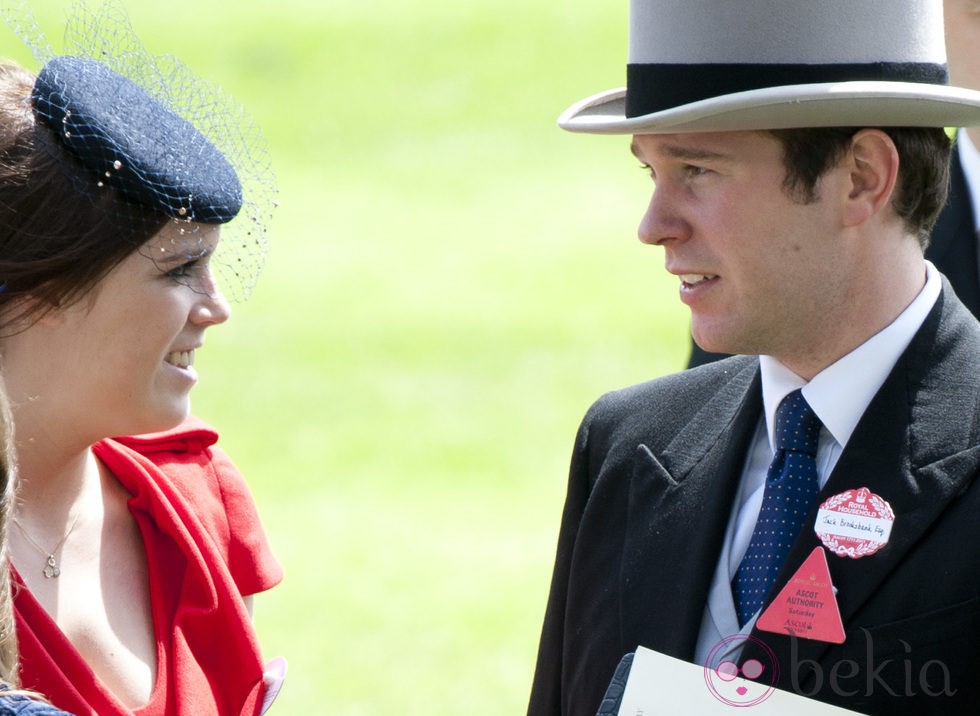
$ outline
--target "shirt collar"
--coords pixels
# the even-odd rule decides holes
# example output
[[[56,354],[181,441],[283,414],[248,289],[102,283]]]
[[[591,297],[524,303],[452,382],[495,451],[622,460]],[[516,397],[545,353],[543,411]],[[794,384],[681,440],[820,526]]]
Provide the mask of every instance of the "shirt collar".
[[[941,291],[940,273],[926,260],[926,283],[915,299],[893,322],[852,351],[820,372],[809,383],[771,356],[760,356],[760,362],[764,408],[767,432],[771,448],[776,451],[773,443],[775,412],[779,404],[789,393],[801,388],[807,401],[826,429],[838,444],[845,446],[862,415],[934,305]]]

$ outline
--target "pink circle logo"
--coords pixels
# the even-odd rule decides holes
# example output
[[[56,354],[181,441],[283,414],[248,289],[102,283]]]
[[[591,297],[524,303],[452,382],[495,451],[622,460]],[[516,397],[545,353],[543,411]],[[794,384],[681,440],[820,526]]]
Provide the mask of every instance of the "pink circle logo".
[[[715,645],[709,654],[704,668],[705,680],[708,688],[714,697],[726,704],[737,707],[750,707],[765,701],[775,689],[779,674],[778,663],[774,653],[766,643],[752,636],[733,635],[725,638]],[[738,664],[729,655],[736,651],[740,652],[748,641],[761,648],[761,653]]]

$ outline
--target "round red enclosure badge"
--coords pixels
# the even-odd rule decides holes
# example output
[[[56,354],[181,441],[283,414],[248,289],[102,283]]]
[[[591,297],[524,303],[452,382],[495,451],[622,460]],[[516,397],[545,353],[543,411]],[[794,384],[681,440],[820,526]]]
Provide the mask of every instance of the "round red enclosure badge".
[[[826,500],[819,508],[814,529],[818,537],[826,548],[840,557],[860,558],[875,553],[887,544],[895,517],[894,512],[886,501],[865,487],[845,491]]]

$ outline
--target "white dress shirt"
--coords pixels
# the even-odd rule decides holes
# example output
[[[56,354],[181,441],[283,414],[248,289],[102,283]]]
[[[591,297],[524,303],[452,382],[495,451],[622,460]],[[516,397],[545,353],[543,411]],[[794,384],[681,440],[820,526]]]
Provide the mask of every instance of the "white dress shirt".
[[[941,279],[935,267],[926,261],[926,284],[913,302],[889,325],[857,348],[820,372],[809,383],[772,357],[760,355],[760,362],[764,410],[750,448],[710,589],[696,648],[695,661],[703,665],[714,647],[723,639],[738,634],[749,635],[759,613],[743,627],[739,627],[731,586],[732,579],[748,547],[762,503],[767,471],[775,451],[772,439],[776,408],[786,395],[799,388],[822,424],[816,458],[819,486],[824,486],[862,415],[934,305],[941,291]],[[732,640],[732,651],[715,655],[718,660],[732,657],[732,652],[740,648],[743,640]]]

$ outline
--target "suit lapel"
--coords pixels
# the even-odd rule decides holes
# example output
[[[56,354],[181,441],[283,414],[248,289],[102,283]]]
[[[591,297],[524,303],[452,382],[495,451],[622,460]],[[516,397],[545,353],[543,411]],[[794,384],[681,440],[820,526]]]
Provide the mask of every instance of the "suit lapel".
[[[965,390],[954,381],[963,379],[963,360],[975,365],[978,347],[975,327],[966,326],[959,332],[951,325],[957,321],[973,321],[958,302],[948,311],[950,290],[947,285],[934,309],[863,415],[838,463],[817,500],[817,504],[848,489],[866,487],[889,502],[896,515],[889,543],[876,554],[856,559],[827,554],[845,630],[850,621],[888,576],[900,567],[904,556],[926,533],[954,497],[968,485],[980,468],[980,449],[971,433],[973,426],[950,419],[950,409],[954,409],[961,394],[974,398],[976,385]],[[820,544],[814,532],[815,506],[771,593],[776,595],[814,548]],[[830,644],[802,639],[796,644],[796,658],[818,660]],[[775,650],[777,657],[788,662],[791,646],[789,638],[762,632],[756,634]],[[968,334],[969,340],[956,340],[954,335]],[[973,405],[965,406],[964,412],[972,415]]]
[[[624,634],[638,635],[637,642],[679,658],[692,659],[707,594],[739,481],[745,454],[762,410],[757,362],[745,365],[690,421],[658,456],[645,443],[638,446],[630,482],[622,578]]]

